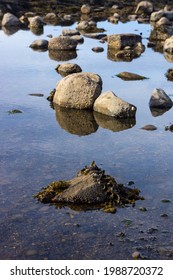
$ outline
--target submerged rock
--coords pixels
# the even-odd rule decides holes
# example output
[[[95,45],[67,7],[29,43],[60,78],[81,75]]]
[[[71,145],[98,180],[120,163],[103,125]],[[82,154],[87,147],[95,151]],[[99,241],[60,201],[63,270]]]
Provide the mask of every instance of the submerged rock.
[[[135,116],[137,108],[133,105],[123,100],[118,97],[111,91],[107,91],[107,92],[101,94],[96,100],[94,104],[94,111],[110,116],[117,118],[123,118],[121,119],[130,118],[135,118]]]
[[[33,197],[37,198],[40,201],[46,203],[54,203],[64,205],[68,205],[74,207],[76,205],[80,206],[81,210],[92,207],[96,209],[102,209],[107,212],[116,213],[116,206],[124,206],[128,204],[134,204],[136,200],[143,198],[139,196],[140,191],[134,187],[133,189],[117,183],[114,178],[109,175],[106,175],[104,170],[101,170],[94,162],[89,166],[87,166],[78,172],[76,177],[68,181],[62,181],[54,182],[49,185],[40,192]],[[114,208],[114,211],[111,210]]]
[[[62,107],[78,109],[92,109],[93,107],[94,102],[99,95],[100,95],[102,88],[102,80],[99,75],[91,73],[87,73],[81,72],[83,73],[79,73],[71,74],[65,77],[60,81],[58,82],[55,95],[53,101],[55,103]]]
[[[173,103],[169,96],[163,91],[165,90],[159,89],[154,89],[154,91],[153,91],[149,102],[149,106],[155,108],[171,108],[173,105]]]

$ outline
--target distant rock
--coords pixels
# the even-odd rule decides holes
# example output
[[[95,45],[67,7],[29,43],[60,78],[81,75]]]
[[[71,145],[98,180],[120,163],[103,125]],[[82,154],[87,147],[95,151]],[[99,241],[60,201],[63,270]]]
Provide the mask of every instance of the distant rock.
[[[94,47],[93,46],[92,51],[97,52],[103,52],[104,50],[104,48],[100,47]]]
[[[10,13],[5,13],[3,17],[1,25],[5,27],[7,27],[20,26],[21,23],[18,18],[14,15]]]
[[[102,88],[102,81],[99,75],[91,73],[85,73],[81,72],[83,73],[77,73],[69,75],[65,77],[57,83],[56,92],[54,96],[53,102],[59,105],[60,106],[67,108],[84,109],[92,109],[93,107],[94,101],[97,99],[101,92]]]
[[[63,76],[66,76],[73,73],[77,73],[82,72],[82,70],[80,66],[76,64],[70,63],[64,63],[60,65],[59,64],[56,68],[56,71]]]
[[[35,40],[35,42],[34,40],[30,46],[30,48],[37,49],[42,49],[47,50],[48,48],[48,41],[46,40]]]
[[[142,1],[138,3],[135,13],[140,14],[150,14],[152,13],[154,8],[152,3],[148,1]]]
[[[81,13],[86,14],[87,14],[91,13],[91,9],[92,10],[90,5],[86,4],[85,4],[81,6]]]
[[[60,35],[60,36],[53,38],[51,38],[48,45],[48,49],[51,50],[63,50],[65,51],[70,50],[68,51],[72,50],[76,50],[77,43],[78,42],[72,39],[68,36],[66,36]]]
[[[94,104],[94,111],[110,116],[117,118],[134,118],[136,113],[137,108],[133,105],[123,100],[118,97],[111,91],[107,91],[107,92],[101,94],[96,100]]]
[[[45,24],[42,17],[38,16],[33,16],[35,17],[28,18],[29,22],[29,26],[32,30],[33,28],[38,29],[43,28],[43,27]]]
[[[149,103],[149,106],[153,108],[171,108],[173,105],[173,103],[169,96],[163,91],[165,90],[159,89],[154,89],[151,96]]]
[[[74,29],[63,29],[62,31],[62,35],[65,36],[69,36],[80,35],[80,32],[78,30]]]

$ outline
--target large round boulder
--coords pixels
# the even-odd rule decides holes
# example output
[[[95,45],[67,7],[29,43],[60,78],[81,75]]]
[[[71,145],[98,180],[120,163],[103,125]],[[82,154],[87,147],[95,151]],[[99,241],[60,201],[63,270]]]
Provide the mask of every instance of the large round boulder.
[[[51,50],[76,50],[77,44],[77,40],[76,42],[73,38],[72,40],[69,36],[65,36],[61,35],[60,36],[50,39],[48,46],[48,49]]]
[[[134,118],[137,110],[135,106],[123,100],[118,97],[111,91],[107,91],[107,92],[101,94],[96,100],[94,104],[94,111],[110,116],[117,118]]]
[[[33,16],[35,17],[28,18],[29,22],[29,26],[32,30],[33,28],[38,29],[43,28],[44,24],[45,24],[42,17],[38,16]]]
[[[53,101],[55,103],[62,107],[80,109],[92,109],[95,101],[99,96],[101,92],[102,88],[102,80],[100,76],[96,74],[90,73],[75,73],[65,77],[61,80],[59,82],[57,85],[56,90]]]

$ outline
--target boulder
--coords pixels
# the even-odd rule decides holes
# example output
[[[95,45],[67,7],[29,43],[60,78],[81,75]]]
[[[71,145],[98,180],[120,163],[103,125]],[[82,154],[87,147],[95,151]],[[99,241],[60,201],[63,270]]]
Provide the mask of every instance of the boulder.
[[[173,36],[171,36],[171,37],[166,39],[164,43],[163,50],[165,52],[170,53],[168,54],[173,54]]]
[[[14,15],[10,13],[5,13],[3,17],[1,25],[5,27],[7,27],[20,26],[21,23],[18,18]]]
[[[151,2],[147,1],[142,1],[138,3],[135,13],[138,14],[144,14],[142,13],[146,14],[150,14],[152,13],[154,8],[153,9],[153,4]]]
[[[47,50],[48,48],[48,41],[46,40],[35,40],[35,42],[34,40],[30,46],[30,48],[37,49],[42,49]]]
[[[60,35],[60,36],[50,39],[48,46],[48,49],[51,50],[63,50],[65,51],[76,50],[77,43],[78,42],[72,39],[68,36],[66,36]]]
[[[172,100],[170,98],[164,91],[165,90],[159,89],[154,89],[151,96],[149,103],[149,106],[152,108],[158,108],[162,109],[167,108],[171,108],[173,104]]]
[[[108,49],[121,50],[127,47],[127,46],[132,48],[134,49],[137,45],[141,44],[142,40],[142,37],[140,35],[132,34],[115,34],[107,36],[108,38]]]
[[[47,13],[44,17],[44,21],[48,23],[52,23],[56,22],[57,18],[57,15],[55,13],[51,12],[49,13]]]
[[[53,102],[63,107],[69,108],[82,109],[92,109],[93,107],[94,101],[97,99],[101,92],[102,88],[102,81],[99,75],[91,73],[76,73],[74,74],[68,75],[58,82],[56,89],[56,92],[54,96]]]
[[[85,4],[81,6],[81,13],[83,14],[87,14],[91,13],[91,6],[87,4]]]
[[[115,93],[111,91],[107,91],[107,92],[101,94],[96,100],[93,107],[94,111],[110,116],[117,118],[134,118],[136,113],[137,108],[133,105],[121,99],[114,94]]]
[[[70,63],[64,63],[60,65],[59,64],[56,68],[56,71],[63,76],[66,76],[73,73],[77,73],[82,72],[82,70],[80,66],[76,64]]]
[[[86,31],[90,31],[96,28],[97,25],[96,22],[92,21],[83,20],[79,22],[76,28],[78,30]]]

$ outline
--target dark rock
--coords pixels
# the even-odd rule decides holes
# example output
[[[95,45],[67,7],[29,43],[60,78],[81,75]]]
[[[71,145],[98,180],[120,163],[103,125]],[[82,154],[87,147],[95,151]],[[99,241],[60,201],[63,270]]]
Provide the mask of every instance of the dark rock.
[[[140,75],[128,72],[122,72],[116,75],[116,76],[122,79],[127,81],[132,80],[140,80],[149,79],[145,77]]]
[[[104,48],[100,47],[96,47],[92,48],[92,51],[97,52],[103,52],[104,50]]]
[[[149,102],[149,106],[155,108],[171,108],[173,104],[173,103],[169,96],[161,89],[154,89],[154,91],[153,91]]]

